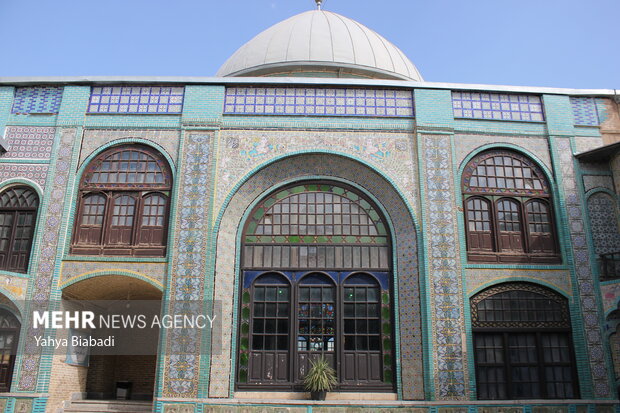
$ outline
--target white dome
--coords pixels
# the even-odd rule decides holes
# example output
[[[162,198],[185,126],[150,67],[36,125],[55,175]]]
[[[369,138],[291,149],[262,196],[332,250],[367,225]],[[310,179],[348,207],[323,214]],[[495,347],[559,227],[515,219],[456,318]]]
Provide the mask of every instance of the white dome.
[[[361,24],[338,14],[322,10],[313,10],[296,15],[275,25],[260,33],[236,51],[222,66],[218,71],[217,76],[269,76],[319,73],[324,72],[366,77],[423,81],[422,77],[412,62],[406,57],[402,51],[383,37]]]

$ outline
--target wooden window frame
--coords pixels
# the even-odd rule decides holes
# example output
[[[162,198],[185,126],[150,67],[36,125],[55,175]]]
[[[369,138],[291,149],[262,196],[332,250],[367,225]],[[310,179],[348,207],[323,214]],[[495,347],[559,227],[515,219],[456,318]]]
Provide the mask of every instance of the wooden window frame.
[[[70,254],[85,255],[125,256],[146,257],[166,257],[170,207],[170,195],[172,187],[172,180],[170,168],[164,157],[156,150],[140,145],[123,145],[105,151],[95,158],[88,166],[81,179],[76,218],[74,225],[73,240],[70,250]],[[114,155],[127,151],[141,152],[152,158],[142,163],[147,165],[154,162],[159,165],[163,178],[163,182],[141,183],[92,183],[88,180],[95,173],[102,174],[97,170],[101,164]],[[114,215],[115,201],[123,196],[129,196],[135,199],[132,225],[128,236],[129,242],[115,242],[113,235],[112,219]],[[97,240],[89,242],[82,240],[86,226],[83,222],[85,201],[88,197],[97,194],[102,195],[105,199],[101,229]],[[160,195],[165,199],[163,225],[154,227],[142,224],[144,213],[145,201],[149,196]],[[152,230],[157,227],[161,232],[161,240],[156,243],[144,243],[141,238],[143,231],[148,228]],[[138,171],[146,174],[155,172],[149,171]]]
[[[0,262],[0,269],[13,272],[23,273],[27,273],[32,253],[32,247],[36,230],[38,216],[39,200],[38,194],[31,187],[20,185],[22,186],[15,186],[5,189],[0,195],[1,196],[5,194],[9,191],[13,191],[18,189],[28,191],[35,197],[32,205],[20,205],[14,204],[12,205],[0,206],[0,213],[5,214],[12,214],[12,219],[11,228],[7,236],[8,242],[5,259]],[[27,246],[21,253],[13,251],[17,238],[18,217],[22,214],[31,216],[32,222],[29,236],[27,240]],[[19,255],[23,255],[22,264],[11,264],[15,259],[19,259]],[[26,249],[28,252],[24,253]]]
[[[506,400],[539,398],[544,399],[552,398],[549,394],[546,387],[549,382],[544,368],[556,366],[570,369],[573,398],[579,399],[578,373],[577,374],[568,303],[566,299],[558,294],[546,288],[528,283],[506,283],[491,287],[479,293],[471,299],[472,328],[478,400]],[[486,299],[500,293],[510,291],[525,291],[537,294],[548,300],[560,305],[560,319],[545,321],[540,320],[534,321],[503,320],[497,321],[479,320],[478,315],[478,305]],[[539,396],[527,395],[520,396],[515,394],[516,388],[512,380],[512,369],[521,366],[532,366],[537,371]],[[535,335],[536,361],[519,363],[510,360],[508,337],[517,337],[527,335]],[[505,397],[482,397],[481,369],[486,367],[502,367],[504,372],[503,376],[505,385]],[[484,336],[500,336],[502,343],[501,349],[503,358],[503,362],[481,362],[478,358],[478,350],[477,339]],[[554,334],[564,337],[568,350],[568,361],[560,361],[550,362],[545,360],[544,351],[543,336]]]
[[[556,226],[553,211],[553,206],[549,190],[550,186],[541,170],[530,160],[526,157],[510,151],[500,150],[484,152],[473,158],[468,164],[463,175],[463,205],[468,261],[475,263],[487,263],[510,264],[521,263],[544,264],[556,264],[561,263]],[[487,188],[478,186],[474,187],[469,186],[472,174],[476,172],[479,165],[488,159],[499,155],[519,160],[522,164],[528,167],[542,188],[538,189],[505,189],[493,187]],[[521,229],[521,244],[524,250],[512,249],[503,249],[499,225],[498,204],[503,200],[510,200],[518,205],[519,224]],[[490,209],[491,231],[490,229],[492,250],[475,248],[476,243],[470,234],[469,201],[475,199],[479,199],[489,205]],[[527,205],[535,201],[542,202],[547,208],[548,222],[550,230],[549,235],[551,247],[551,251],[536,251],[533,246],[534,238],[530,231],[530,226]],[[499,174],[485,178],[488,182],[489,177],[498,178]],[[476,182],[480,179],[478,174]],[[521,166],[521,171],[526,167]]]

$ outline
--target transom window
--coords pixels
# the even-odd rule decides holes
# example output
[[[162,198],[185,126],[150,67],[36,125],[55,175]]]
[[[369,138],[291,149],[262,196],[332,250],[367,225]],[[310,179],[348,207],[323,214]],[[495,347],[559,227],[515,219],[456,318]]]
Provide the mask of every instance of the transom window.
[[[571,336],[571,327],[567,300],[549,289],[526,283],[507,283],[485,290],[471,299],[475,357],[478,399],[569,399],[578,397],[578,390]]]
[[[339,389],[391,390],[393,386],[390,267],[388,233],[377,207],[351,187],[325,183],[310,183],[286,188],[266,197],[252,210],[243,235],[243,276],[237,388],[242,389],[303,389],[302,381],[312,361],[323,355],[337,371]]]
[[[552,263],[560,261],[555,233],[551,203],[550,186],[541,170],[531,160],[515,152],[494,150],[482,153],[471,160],[465,169],[463,176],[463,189],[466,226],[468,259],[475,262],[525,262]]]
[[[38,195],[30,188],[23,186],[16,186],[8,189],[0,194],[0,269],[24,273],[27,272],[30,256],[39,203]]]
[[[154,256],[165,256],[171,176],[169,165],[160,153],[142,145],[128,145],[113,148],[104,152],[89,164],[82,178],[79,198],[78,213],[71,252],[75,254]]]
[[[0,308],[0,392],[9,392],[10,390],[14,367],[21,324],[17,318],[7,310]]]

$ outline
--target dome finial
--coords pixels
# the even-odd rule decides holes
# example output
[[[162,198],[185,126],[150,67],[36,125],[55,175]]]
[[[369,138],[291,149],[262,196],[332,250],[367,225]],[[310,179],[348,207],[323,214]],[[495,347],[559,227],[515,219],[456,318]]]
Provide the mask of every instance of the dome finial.
[[[317,5],[317,9],[320,10],[321,10],[322,0],[315,0],[315,1]]]

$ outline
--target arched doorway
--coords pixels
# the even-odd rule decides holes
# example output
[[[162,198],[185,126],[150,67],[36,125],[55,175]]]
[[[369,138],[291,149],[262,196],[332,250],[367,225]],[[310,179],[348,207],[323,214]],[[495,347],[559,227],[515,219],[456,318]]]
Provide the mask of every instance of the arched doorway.
[[[323,181],[297,183],[278,190],[263,198],[254,208],[245,224],[242,241],[241,318],[239,330],[237,389],[267,389],[300,390],[311,360],[324,356],[336,370],[338,378],[337,390],[393,391],[392,290],[390,233],[381,212],[371,199],[356,189],[340,183]]]
[[[114,332],[116,348],[91,349],[86,361],[75,365],[79,368],[87,368],[86,379],[81,390],[90,399],[114,399],[151,400],[154,395],[158,346],[157,333],[138,327],[108,330]],[[120,275],[99,275],[70,284],[63,289],[63,308],[68,309],[77,308],[100,311],[104,314],[160,314],[162,293],[160,289],[141,279]],[[135,347],[118,345],[125,341],[119,334],[131,334],[131,338],[148,334],[149,339],[143,340]]]
[[[21,325],[17,317],[11,312],[4,308],[0,308],[0,392],[9,392],[13,374],[16,353]]]

